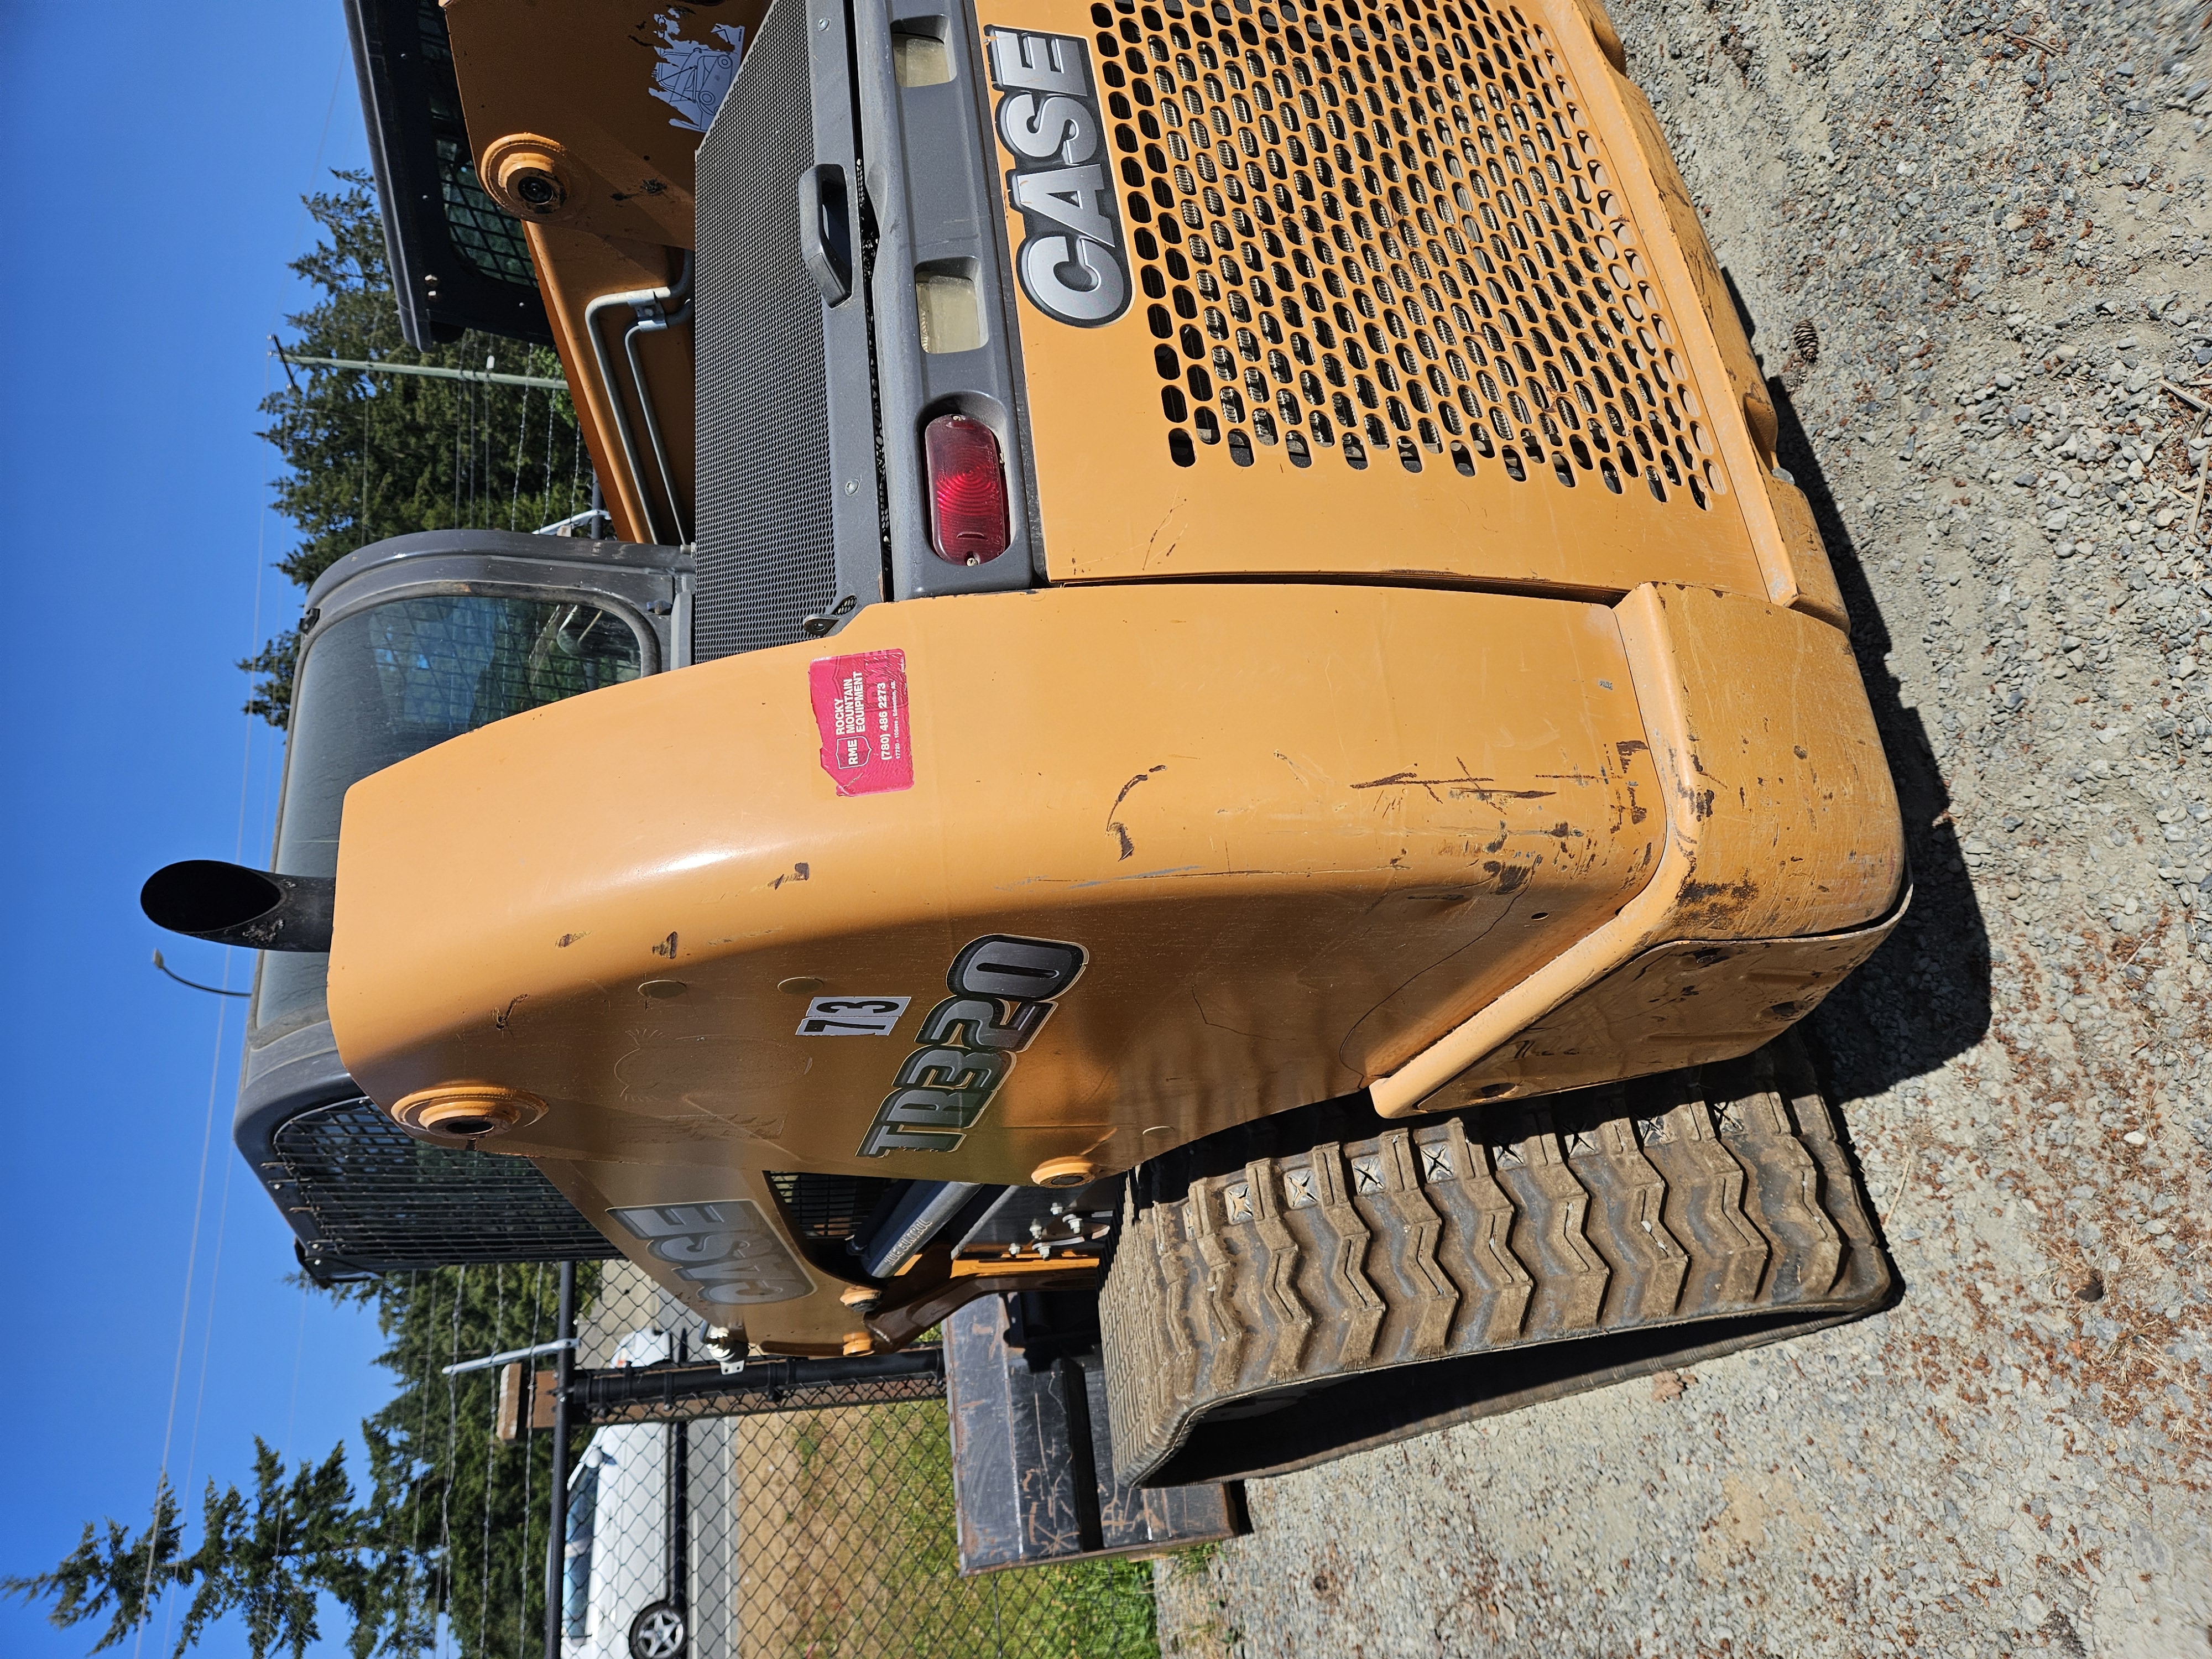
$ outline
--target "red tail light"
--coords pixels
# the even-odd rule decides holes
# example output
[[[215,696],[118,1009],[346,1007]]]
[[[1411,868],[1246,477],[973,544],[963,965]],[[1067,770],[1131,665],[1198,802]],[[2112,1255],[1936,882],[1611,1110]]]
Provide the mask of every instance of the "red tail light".
[[[994,434],[983,423],[963,415],[947,415],[931,421],[925,432],[926,462],[933,507],[933,542],[935,553],[950,562],[962,565],[985,562],[1006,550],[1009,544],[1007,492],[1001,453]]]

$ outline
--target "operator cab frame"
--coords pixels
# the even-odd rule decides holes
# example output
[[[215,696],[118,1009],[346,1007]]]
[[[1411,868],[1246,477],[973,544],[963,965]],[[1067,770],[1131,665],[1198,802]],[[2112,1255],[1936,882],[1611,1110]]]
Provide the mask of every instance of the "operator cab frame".
[[[303,616],[272,868],[291,875],[334,877],[343,792],[368,774],[495,720],[687,662],[693,561],[685,549],[494,531],[445,530],[392,538],[342,557],[312,586]],[[601,1237],[526,1160],[423,1145],[411,1139],[345,1073],[325,1006],[326,954],[264,951],[258,957],[233,1139],[295,1233],[301,1263],[319,1279],[435,1265],[602,1258],[612,1253]]]

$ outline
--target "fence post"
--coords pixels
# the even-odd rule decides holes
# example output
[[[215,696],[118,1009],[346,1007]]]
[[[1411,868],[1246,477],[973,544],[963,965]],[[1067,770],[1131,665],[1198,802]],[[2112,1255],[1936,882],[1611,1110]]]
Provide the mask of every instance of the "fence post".
[[[671,1498],[668,1533],[669,1547],[669,1596],[684,1615],[688,1628],[691,1624],[690,1556],[690,1509],[689,1424],[679,1418],[670,1428]],[[688,1361],[688,1331],[678,1334],[677,1358],[680,1364]]]
[[[560,1263],[556,1337],[569,1343],[557,1351],[553,1415],[549,1528],[545,1600],[544,1659],[561,1659],[565,1581],[570,1412],[568,1391],[573,1375],[576,1327],[575,1307],[576,1265],[573,1261]]]

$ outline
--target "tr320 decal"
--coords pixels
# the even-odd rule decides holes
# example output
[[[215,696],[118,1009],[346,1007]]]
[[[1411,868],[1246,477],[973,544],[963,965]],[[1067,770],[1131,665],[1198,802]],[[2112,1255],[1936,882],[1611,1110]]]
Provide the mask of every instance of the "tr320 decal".
[[[972,941],[958,953],[946,977],[952,994],[928,1011],[916,1036],[920,1044],[901,1066],[859,1150],[861,1156],[878,1157],[894,1151],[951,1152],[981,1115],[1013,1067],[1016,1055],[1028,1047],[1052,1016],[1056,1000],[1077,981],[1088,961],[1085,949],[1073,943],[990,934]]]

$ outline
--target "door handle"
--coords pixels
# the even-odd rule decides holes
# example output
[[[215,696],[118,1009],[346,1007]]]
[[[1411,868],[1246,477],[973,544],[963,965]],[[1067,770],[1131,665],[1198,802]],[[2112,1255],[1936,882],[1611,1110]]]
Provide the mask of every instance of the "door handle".
[[[801,172],[797,183],[801,255],[826,305],[835,307],[848,297],[852,289],[853,244],[851,204],[845,168],[836,163],[820,163]]]

